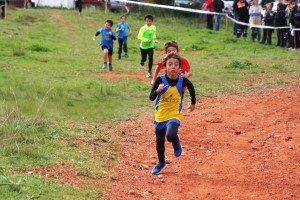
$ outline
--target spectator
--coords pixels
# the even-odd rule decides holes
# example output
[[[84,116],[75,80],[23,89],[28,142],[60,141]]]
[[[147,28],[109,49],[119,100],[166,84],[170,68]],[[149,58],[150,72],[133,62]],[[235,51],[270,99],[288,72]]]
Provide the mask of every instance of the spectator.
[[[274,27],[274,14],[272,10],[273,5],[272,3],[268,3],[267,5],[266,3],[266,13],[264,18],[264,22],[265,26],[269,26]],[[274,31],[274,29],[270,28],[266,28],[266,36],[267,44],[270,45],[272,44],[272,34]]]
[[[266,33],[267,35],[266,30],[268,29],[264,28],[263,29],[262,39],[260,43],[263,44],[267,43],[266,42]],[[263,8],[262,15],[262,25],[264,26],[265,25],[264,20],[266,13],[266,3]]]
[[[292,30],[295,29],[300,29],[300,11],[296,8],[298,7],[296,2],[294,1],[292,2],[291,3],[291,9],[290,22],[292,27],[291,34],[292,37],[294,42],[294,46],[293,46],[292,50],[300,50],[300,43],[299,39],[300,33],[299,35],[299,30]]]
[[[216,13],[223,13],[224,6],[224,2],[221,0],[213,0],[213,5]],[[218,31],[219,31],[220,27],[221,14],[220,16],[220,14],[216,14],[215,17],[215,30]]]
[[[262,9],[261,5],[258,4],[258,0],[253,0],[249,10],[250,19],[249,22],[252,33],[251,34],[251,38],[254,43],[256,36],[259,43],[261,35],[260,32],[260,28],[256,27],[253,27],[253,25],[262,25]]]
[[[3,20],[6,19],[6,12],[5,14],[6,8],[5,9],[6,4],[6,1],[4,0],[0,0],[1,14],[1,16]]]
[[[239,0],[234,0],[232,7],[233,9],[233,16],[236,21],[239,21],[239,17],[238,12],[236,5],[238,1]],[[238,25],[238,23],[234,23],[233,30],[233,35],[237,35],[237,31],[239,23]]]
[[[78,15],[81,15],[82,11],[82,0],[75,0],[75,9],[79,10],[78,11]]]
[[[211,14],[207,14],[207,29],[209,29],[213,30],[213,15]],[[205,4],[206,6],[207,11],[212,12],[214,12],[214,9],[213,0],[206,0]]]
[[[282,3],[278,3],[277,6],[277,13],[275,17],[275,27],[282,27],[287,26],[286,18],[285,16],[285,12],[286,6]],[[277,42],[276,46],[286,47],[286,40],[284,39],[285,33],[288,31],[285,29],[280,29],[282,28],[278,29],[277,30]]]
[[[237,10],[238,15],[239,17],[239,21],[243,23],[249,23],[249,9],[248,11],[249,4],[244,0],[238,0],[234,6],[234,9]],[[247,37],[247,25],[241,24],[240,24],[239,23],[237,31],[237,35],[238,39],[242,34],[243,37]]]

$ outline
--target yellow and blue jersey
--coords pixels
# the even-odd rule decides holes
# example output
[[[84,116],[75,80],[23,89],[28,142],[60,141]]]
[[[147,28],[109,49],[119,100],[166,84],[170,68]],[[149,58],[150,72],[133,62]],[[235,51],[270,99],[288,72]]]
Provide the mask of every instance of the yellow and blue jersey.
[[[159,122],[158,123],[167,121],[172,119],[180,121],[182,117],[182,98],[183,94],[182,87],[183,77],[179,75],[178,83],[174,86],[170,86],[167,80],[165,75],[161,75],[162,81],[162,83],[166,86],[165,88],[157,97],[155,108],[155,122]]]

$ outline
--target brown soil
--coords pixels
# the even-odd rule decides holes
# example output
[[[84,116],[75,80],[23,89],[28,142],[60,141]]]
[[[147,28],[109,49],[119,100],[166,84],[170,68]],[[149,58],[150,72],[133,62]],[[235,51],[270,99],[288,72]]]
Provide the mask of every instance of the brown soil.
[[[300,200],[300,82],[296,82],[273,89],[267,89],[259,93],[247,94],[235,94],[221,95],[199,99],[194,112],[185,114],[179,132],[183,148],[183,153],[181,157],[175,159],[171,143],[166,143],[167,166],[160,175],[150,175],[151,170],[157,161],[155,146],[155,136],[153,123],[154,113],[152,112],[142,114],[136,119],[118,122],[120,132],[111,131],[112,139],[116,140],[121,148],[120,155],[111,170],[109,181],[83,180],[89,178],[76,175],[75,170],[66,169],[63,164],[35,170],[31,173],[37,173],[46,178],[50,178],[59,172],[59,176],[54,178],[59,182],[71,184],[79,187],[85,182],[100,185],[105,184],[108,189],[103,198],[107,200],[144,199],[177,200],[186,199],[253,199],[257,200],[280,199]],[[112,71],[106,77],[117,79],[125,76],[134,78],[143,77],[139,74],[117,74]],[[140,81],[151,81],[145,78],[140,78]]]
[[[109,190],[103,199],[168,199],[172,200],[189,199],[294,199],[300,200],[300,82],[272,89],[267,89],[259,93],[251,94],[234,94],[203,98],[198,101],[197,108],[194,112],[185,114],[179,132],[183,148],[183,155],[178,158],[174,157],[171,143],[166,143],[166,156],[169,163],[159,176],[149,174],[157,160],[155,145],[155,138],[153,122],[153,113],[145,113],[135,120],[122,122],[123,132],[114,134],[121,147],[121,155],[118,160],[118,164],[112,169],[113,175]]]

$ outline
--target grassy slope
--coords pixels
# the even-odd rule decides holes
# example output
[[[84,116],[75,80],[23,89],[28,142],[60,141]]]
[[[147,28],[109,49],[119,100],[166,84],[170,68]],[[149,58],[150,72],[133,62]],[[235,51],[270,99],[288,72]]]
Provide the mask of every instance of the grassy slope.
[[[115,159],[118,146],[110,138],[106,131],[109,126],[106,122],[123,119],[142,110],[151,110],[152,106],[147,97],[151,86],[127,78],[121,79],[117,82],[104,80],[92,73],[100,70],[102,59],[98,45],[91,38],[98,28],[102,27],[106,18],[110,18],[117,22],[120,14],[110,13],[104,14],[102,10],[92,11],[84,10],[84,16],[78,17],[74,11],[54,9],[9,9],[7,21],[0,21],[0,85],[0,135],[1,139],[0,184],[0,196],[16,199],[35,198],[51,199],[61,197],[76,199],[83,197],[92,199],[101,196],[102,189],[88,185],[83,189],[65,186],[30,175],[20,175],[14,170],[29,169],[44,165],[51,165],[63,161],[68,168],[79,168],[81,173],[90,177],[101,178],[109,167],[109,162]],[[225,30],[224,23],[220,32],[206,30],[199,17],[183,18],[179,14],[162,16],[156,13],[155,18],[159,40],[158,49],[163,49],[163,43],[168,40],[178,40],[182,54],[189,60],[193,71],[192,80],[195,86],[198,96],[229,92],[248,92],[289,82],[299,80],[299,68],[296,63],[299,52],[290,52],[285,49],[257,44],[243,38],[237,39]],[[129,40],[130,59],[124,61],[114,60],[115,73],[139,70],[139,43],[136,39],[138,29],[142,26],[144,13],[132,13],[128,20],[134,33]],[[75,139],[98,145],[97,151],[91,152],[80,145],[73,144]],[[155,61],[161,60],[161,56],[156,54]],[[82,120],[83,115],[88,116],[88,120]],[[198,53],[185,50],[200,50]]]

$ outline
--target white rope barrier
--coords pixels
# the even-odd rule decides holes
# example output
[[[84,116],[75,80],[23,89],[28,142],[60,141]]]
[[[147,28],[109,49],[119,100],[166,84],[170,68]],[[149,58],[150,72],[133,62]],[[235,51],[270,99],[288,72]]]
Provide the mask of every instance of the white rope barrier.
[[[241,22],[236,20],[228,15],[228,13],[219,13],[201,10],[196,9],[186,8],[175,6],[164,5],[149,3],[139,2],[127,0],[119,0],[119,1],[127,3],[140,5],[152,7],[162,8],[174,10],[189,12],[201,14],[221,15],[225,16],[233,22],[242,25],[249,26],[258,28],[271,29],[287,29],[297,31],[299,31],[300,29],[292,29],[288,26],[280,27],[267,26],[261,25],[251,25],[248,23]]]

